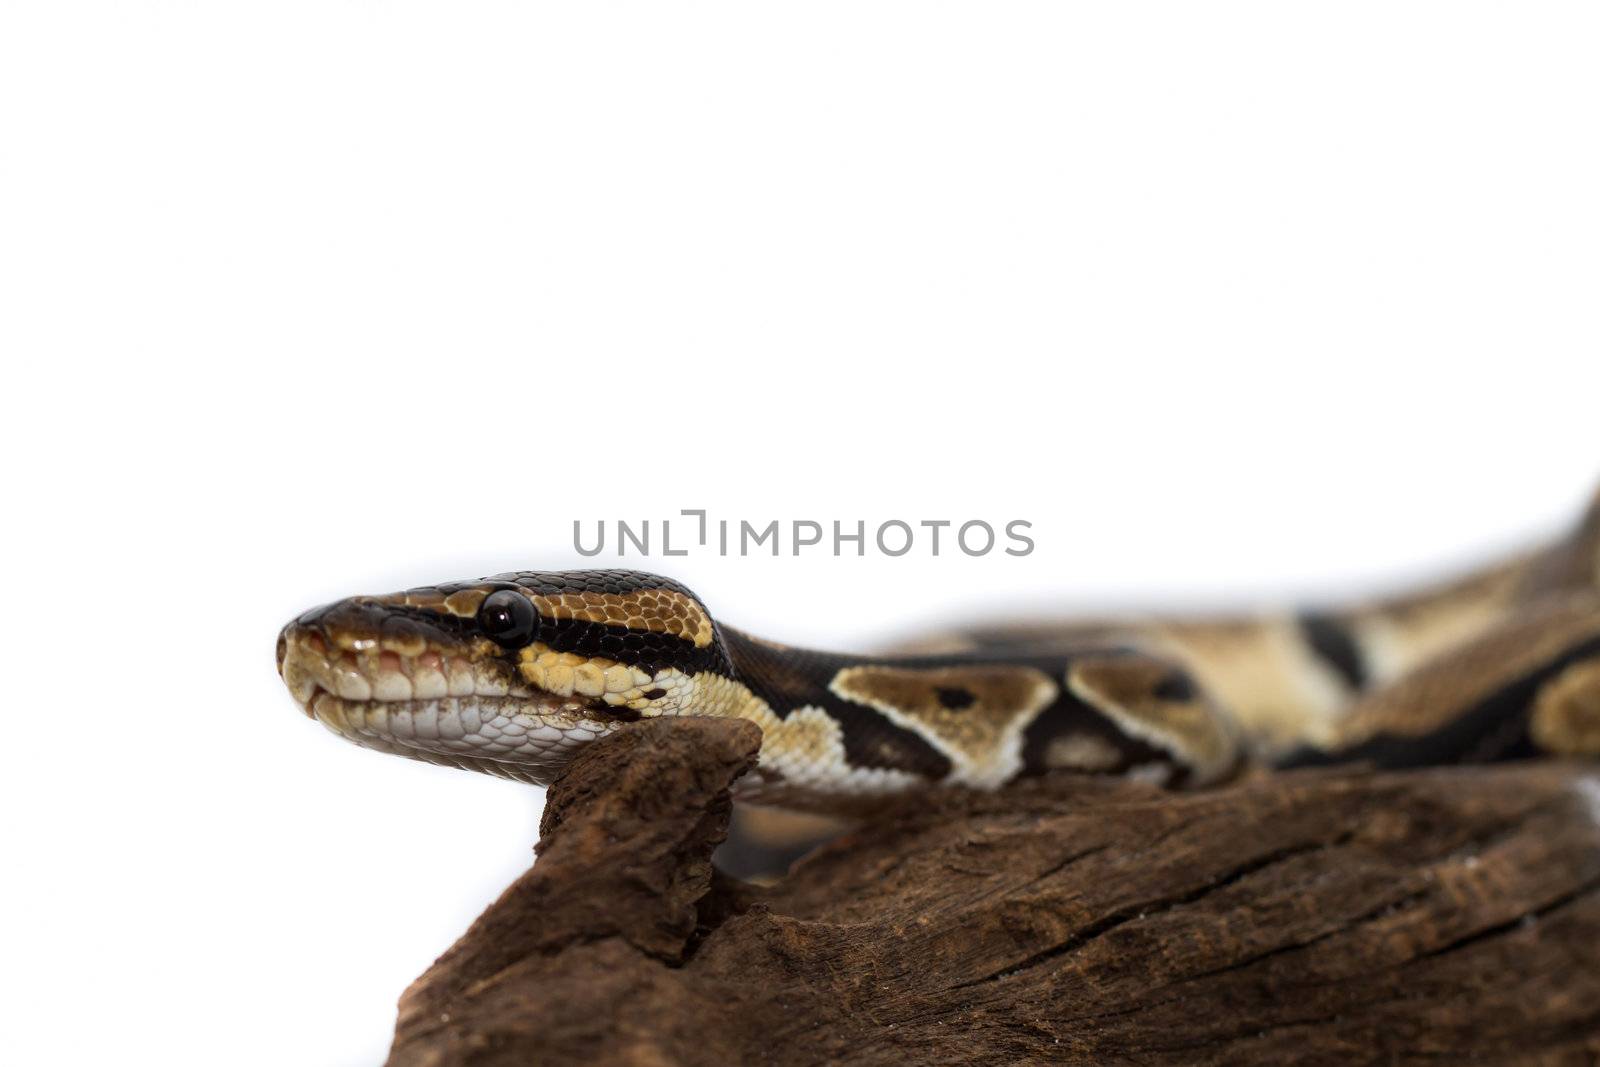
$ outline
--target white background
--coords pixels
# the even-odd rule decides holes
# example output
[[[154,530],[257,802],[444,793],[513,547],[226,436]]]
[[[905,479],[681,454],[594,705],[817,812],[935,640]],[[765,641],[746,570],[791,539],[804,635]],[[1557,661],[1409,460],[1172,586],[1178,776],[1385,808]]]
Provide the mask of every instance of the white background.
[[[779,639],[850,645],[1011,607],[1217,602],[1363,591],[1450,567],[1559,529],[1599,477],[1600,16],[1586,4],[500,3],[9,3],[0,14],[0,340],[6,355],[5,865],[5,1059],[18,1063],[120,1062],[372,1064],[384,1055],[397,994],[529,860],[540,798],[527,788],[355,750],[298,715],[272,671],[277,626],[328,598],[514,568],[572,566],[571,520],[659,517],[697,506],[734,519],[1028,518],[1039,546],[1033,556],[653,560],[697,589],[722,618]]]

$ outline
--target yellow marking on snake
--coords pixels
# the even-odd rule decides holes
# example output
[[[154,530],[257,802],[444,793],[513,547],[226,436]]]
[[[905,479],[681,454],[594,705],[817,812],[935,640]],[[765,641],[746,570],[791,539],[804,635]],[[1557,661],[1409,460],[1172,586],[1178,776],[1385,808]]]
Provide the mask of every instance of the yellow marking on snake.
[[[1257,619],[1162,623],[1130,628],[1129,638],[1190,667],[1205,690],[1233,715],[1264,751],[1286,750],[1306,740],[1331,736],[1332,725],[1349,701],[1343,685],[1313,656],[1290,619],[1281,616]]]
[[[1382,685],[1421,664],[1490,630],[1516,609],[1520,587],[1528,567],[1528,558],[1522,556],[1402,601],[1355,608],[1350,613],[1350,626],[1361,643],[1372,682]]]
[[[1547,751],[1566,756],[1600,756],[1600,660],[1592,660],[1572,665],[1544,687],[1535,703],[1530,729],[1534,742]]]
[[[922,669],[875,665],[848,668],[835,675],[830,687],[839,697],[877,709],[894,723],[917,732],[955,765],[949,781],[977,786],[995,784],[1016,773],[1021,764],[1022,734],[1028,724],[1057,697],[1058,685],[1046,674],[1030,667],[998,665]]]
[[[1043,757],[1046,766],[1054,769],[1093,772],[1110,770],[1122,763],[1122,754],[1116,746],[1105,740],[1090,734],[1067,734],[1053,739],[1047,743]]]
[[[1172,675],[1172,666],[1145,656],[1086,656],[1075,660],[1068,671],[1068,687],[1078,696],[1117,723],[1125,732],[1166,750],[1186,764],[1199,782],[1217,780],[1235,767],[1239,757],[1239,744],[1225,717],[1202,696],[1163,697],[1161,684]]]
[[[535,596],[531,599],[541,615],[555,620],[569,619],[611,625],[638,631],[663,633],[689,641],[697,648],[707,647],[712,641],[714,630],[711,618],[693,599],[670,590],[643,589],[623,594],[585,592]]]
[[[697,648],[707,647],[714,637],[714,624],[703,608],[691,598],[671,590],[645,588],[621,594],[586,591],[529,597],[537,610],[547,619],[587,621],[643,632],[664,633],[690,642]],[[458,618],[473,618],[492,589],[481,587],[455,591],[447,596],[433,591],[409,592],[374,599],[407,607],[442,612]]]
[[[842,724],[816,705],[799,707],[780,718],[767,703],[740,682],[711,673],[694,675],[695,713],[742,718],[757,724],[763,733],[759,764],[744,787],[747,798],[779,803],[789,801],[816,790],[836,791],[844,796],[869,796],[894,792],[918,783],[917,775],[891,769],[855,767],[846,758]]]
[[[608,704],[644,706],[643,693],[654,688],[668,688],[658,684],[655,676],[639,668],[601,657],[554,651],[542,644],[536,643],[519,652],[519,669],[527,683],[553,694],[563,696],[584,696],[604,699]]]

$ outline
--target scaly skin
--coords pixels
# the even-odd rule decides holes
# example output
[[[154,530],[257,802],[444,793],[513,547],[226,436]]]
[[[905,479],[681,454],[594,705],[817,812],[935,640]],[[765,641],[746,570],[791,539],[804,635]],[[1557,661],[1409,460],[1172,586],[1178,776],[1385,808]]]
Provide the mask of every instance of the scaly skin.
[[[641,718],[683,715],[736,716],[763,728],[760,764],[740,785],[751,798],[798,807],[847,811],[878,795],[938,785],[992,789],[1025,775],[1057,771],[1134,776],[1176,786],[1220,781],[1247,765],[1363,760],[1392,765],[1600,750],[1600,607],[1600,508],[1598,504],[1570,539],[1439,588],[1335,613],[1219,620],[1167,619],[975,629],[896,656],[839,655],[780,646],[720,625],[693,593],[671,580],[631,571],[519,572],[378,596],[354,597],[307,612],[284,628],[278,643],[279,672],[306,714],[364,747],[541,784],[550,782],[581,745]]]

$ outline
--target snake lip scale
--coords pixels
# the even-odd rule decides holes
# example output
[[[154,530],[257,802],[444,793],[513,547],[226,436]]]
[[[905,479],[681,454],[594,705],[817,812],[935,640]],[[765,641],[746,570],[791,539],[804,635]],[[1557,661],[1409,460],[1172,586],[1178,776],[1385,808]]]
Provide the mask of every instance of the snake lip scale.
[[[671,579],[629,570],[523,571],[338,601],[304,613],[283,629],[277,642],[278,671],[304,713],[362,747],[541,784],[551,781],[579,747],[636,719],[685,715],[732,716],[756,722],[764,731],[758,765],[738,786],[748,800],[828,811],[859,810],[883,795],[933,787],[998,789],[1022,776],[1055,772],[1125,776],[1183,788],[1223,781],[1247,768],[1352,761],[1388,766],[1600,752],[1600,505],[1600,496],[1567,538],[1435,587],[1329,611],[1232,617],[976,623],[882,655],[841,654],[788,647],[744,633],[717,620],[695,594]]]

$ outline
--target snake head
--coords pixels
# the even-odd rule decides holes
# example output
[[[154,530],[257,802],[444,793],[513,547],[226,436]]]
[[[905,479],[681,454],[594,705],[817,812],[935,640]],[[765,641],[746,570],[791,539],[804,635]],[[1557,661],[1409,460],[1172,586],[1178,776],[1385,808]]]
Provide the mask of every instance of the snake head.
[[[390,594],[349,598],[307,611],[281,630],[277,649],[278,671],[303,711],[342,737],[372,749],[540,784],[548,783],[579,747],[627,722],[650,716],[693,714],[703,679],[725,677],[732,672],[716,626],[695,595],[671,580],[631,571],[577,571],[569,572],[516,572]]]

